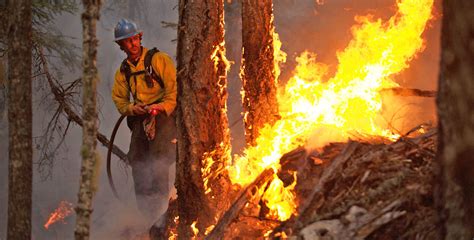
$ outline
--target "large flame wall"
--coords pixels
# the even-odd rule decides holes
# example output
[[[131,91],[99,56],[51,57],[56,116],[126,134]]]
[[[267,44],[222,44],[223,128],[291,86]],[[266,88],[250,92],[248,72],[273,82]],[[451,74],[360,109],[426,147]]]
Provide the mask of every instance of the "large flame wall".
[[[297,63],[295,75],[291,77],[279,97],[279,103],[281,119],[273,125],[263,128],[257,141],[257,146],[245,149],[243,154],[234,159],[234,164],[228,168],[232,181],[241,185],[245,185],[251,182],[266,168],[271,167],[277,170],[279,166],[279,158],[285,153],[303,144],[316,132],[322,133],[331,131],[333,136],[320,141],[321,145],[333,141],[346,140],[353,135],[373,135],[395,140],[397,134],[384,123],[381,115],[382,105],[381,89],[398,86],[392,77],[408,67],[410,62],[425,46],[422,34],[432,13],[433,0],[405,0],[397,2],[397,11],[389,20],[378,19],[370,16],[356,17],[357,24],[351,28],[353,38],[346,45],[345,49],[337,52],[337,67],[331,72],[331,65],[317,62],[315,53],[305,52],[296,59]],[[277,177],[270,185],[264,197],[271,212],[271,216],[286,221],[295,211],[296,206],[294,196],[291,190],[294,185],[286,189]],[[395,101],[389,104],[394,105],[401,103]]]

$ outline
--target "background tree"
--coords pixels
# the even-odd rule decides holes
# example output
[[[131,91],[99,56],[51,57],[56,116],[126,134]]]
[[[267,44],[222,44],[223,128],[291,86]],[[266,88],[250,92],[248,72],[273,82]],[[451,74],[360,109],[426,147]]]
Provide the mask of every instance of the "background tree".
[[[202,235],[214,220],[215,212],[223,210],[228,197],[222,198],[223,193],[220,189],[225,183],[221,174],[227,161],[230,157],[230,149],[228,123],[226,112],[227,86],[226,73],[227,66],[224,47],[223,0],[211,0],[195,1],[181,0],[179,4],[179,19],[177,57],[178,80],[178,105],[177,109],[178,151],[176,179],[176,184],[178,195],[178,202],[179,224],[178,231],[180,238],[187,239],[193,236],[190,225],[195,221]],[[206,191],[209,187],[213,190],[206,195]],[[210,196],[215,196],[213,203]],[[205,184],[204,179],[208,179]]]
[[[474,32],[474,2],[458,0],[443,0],[443,8],[441,66],[440,70],[438,102],[439,128],[439,144],[438,155],[441,166],[441,203],[444,208],[441,214],[443,218],[445,227],[443,233],[445,239],[472,239],[474,235],[474,125],[474,68],[474,56],[473,52]]]
[[[8,1],[7,9],[10,14],[8,20],[8,79],[7,83],[8,97],[9,147],[9,169],[8,220],[7,239],[31,239],[31,219],[32,197],[32,90],[31,85],[32,43],[32,15],[31,0],[18,0],[16,1]]]
[[[96,64],[98,41],[96,35],[96,27],[100,12],[101,0],[83,0],[84,10],[82,15],[83,35],[83,129],[83,142],[81,152],[83,160],[82,163],[80,185],[78,196],[78,203],[76,209],[77,216],[76,220],[75,239],[89,239],[90,217],[92,210],[92,199],[97,187],[98,175],[98,155],[96,151],[97,139],[96,141],[98,124],[97,117],[97,105],[96,101],[97,95],[97,84],[99,80],[98,72]]]
[[[35,87],[33,97],[39,103],[34,108],[50,112],[51,119],[48,125],[40,135],[33,136],[33,144],[38,151],[37,158],[33,160],[39,170],[41,178],[45,179],[51,176],[51,171],[56,153],[59,149],[69,128],[69,121],[65,124],[65,118],[61,118],[61,107],[56,104],[47,80],[47,76],[57,76],[61,78],[63,69],[74,70],[78,65],[79,58],[77,52],[77,48],[70,41],[71,39],[61,33],[54,25],[55,18],[59,15],[65,13],[73,13],[77,10],[77,6],[74,0],[54,1],[32,0],[32,35],[31,33],[33,51],[32,70],[31,77]],[[78,99],[78,88],[80,81],[73,81],[69,83],[62,81],[55,80],[55,84],[64,90],[64,101],[75,108],[80,106]],[[0,56],[6,55],[8,48],[8,21],[11,11],[0,6]],[[54,64],[50,70],[46,68],[44,63],[51,59],[56,60],[60,60],[62,64]],[[4,62],[8,65],[8,60]],[[0,85],[0,91],[3,90]],[[52,106],[58,106],[56,109]]]
[[[242,0],[242,43],[243,47],[242,72],[241,77],[244,90],[243,100],[246,144],[254,145],[260,129],[266,124],[273,124],[276,120],[278,115],[277,90],[277,86],[275,72],[274,57],[273,34],[273,0]]]

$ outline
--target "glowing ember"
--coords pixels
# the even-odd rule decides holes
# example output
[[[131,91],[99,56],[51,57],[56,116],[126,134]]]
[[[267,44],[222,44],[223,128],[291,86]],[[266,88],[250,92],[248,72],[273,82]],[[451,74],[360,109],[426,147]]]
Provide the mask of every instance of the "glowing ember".
[[[44,225],[45,229],[48,229],[50,225],[51,225],[57,222],[58,221],[62,221],[67,217],[73,213],[73,204],[66,201],[61,201],[58,208],[53,212],[50,215],[47,221]]]
[[[210,225],[210,226],[206,228],[205,233],[204,235],[207,236],[215,227],[215,225]]]
[[[307,52],[297,58],[298,65],[295,74],[279,94],[279,108],[281,119],[272,126],[265,125],[256,141],[256,146],[247,148],[242,156],[236,157],[228,169],[232,182],[243,186],[250,183],[265,169],[269,167],[280,169],[279,160],[282,155],[307,142],[310,138],[317,136],[317,147],[321,147],[332,141],[347,141],[352,135],[379,136],[392,140],[399,136],[392,133],[381,120],[382,99],[379,93],[380,89],[398,86],[391,77],[408,67],[408,63],[416,54],[424,49],[422,34],[431,15],[434,0],[397,0],[398,12],[385,23],[380,19],[373,20],[369,17],[355,17],[359,24],[352,28],[353,39],[349,43],[346,49],[337,53],[339,64],[333,77],[327,78],[328,65],[316,62],[316,54]],[[266,193],[266,204],[271,210],[268,216],[284,221],[296,212],[295,196],[292,191],[294,183],[286,189],[276,176]]]

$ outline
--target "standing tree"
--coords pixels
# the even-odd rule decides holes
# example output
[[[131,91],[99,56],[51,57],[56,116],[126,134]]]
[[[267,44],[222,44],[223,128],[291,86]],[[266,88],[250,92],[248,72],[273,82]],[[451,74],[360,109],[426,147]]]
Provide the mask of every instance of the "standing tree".
[[[8,23],[8,79],[7,83],[8,95],[9,147],[9,182],[8,205],[8,222],[7,239],[31,239],[31,218],[32,196],[32,90],[31,77],[32,55],[32,4],[31,0],[17,0],[15,1],[8,1],[8,10],[10,14]]]
[[[254,145],[260,130],[265,124],[273,124],[277,119],[278,114],[277,91],[277,87],[274,60],[273,31],[274,31],[273,20],[273,5],[272,0],[242,0],[242,38],[243,52],[241,77],[244,90],[243,101],[246,143],[250,145]]]
[[[177,50],[178,66],[178,74],[177,78],[178,88],[177,126],[178,130],[178,149],[176,183],[178,195],[178,206],[179,222],[178,233],[181,239],[190,239],[193,235],[191,227],[194,221],[201,234],[215,221],[213,217],[219,215],[215,212],[226,208],[214,206],[225,204],[226,199],[221,197],[220,184],[212,184],[218,181],[225,182],[222,171],[230,157],[230,149],[228,123],[226,112],[227,86],[226,73],[228,65],[225,59],[223,11],[223,0],[206,0],[198,1],[180,0],[179,8],[178,46]],[[211,203],[211,195],[215,197]]]
[[[439,123],[439,157],[441,168],[441,203],[444,208],[442,212],[444,227],[443,235],[445,239],[472,239],[474,235],[474,123],[474,68],[473,44],[474,40],[474,2],[459,0],[443,0],[443,9],[441,65],[439,83],[438,105]]]
[[[75,239],[89,239],[90,217],[92,210],[92,199],[97,187],[98,175],[98,154],[96,153],[97,121],[97,106],[96,102],[97,88],[97,83],[99,79],[96,63],[98,41],[96,37],[96,24],[99,19],[101,0],[83,0],[84,10],[82,15],[83,35],[83,128],[83,143],[81,151],[83,160],[82,162],[80,186],[78,196],[78,203],[76,209],[77,216],[76,220]]]

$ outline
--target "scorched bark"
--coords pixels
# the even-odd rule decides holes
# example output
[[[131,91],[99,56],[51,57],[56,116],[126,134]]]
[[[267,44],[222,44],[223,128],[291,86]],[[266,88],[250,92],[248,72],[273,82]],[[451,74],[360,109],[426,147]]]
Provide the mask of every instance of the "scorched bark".
[[[178,234],[180,238],[189,239],[193,236],[190,225],[197,220],[196,227],[200,229],[200,234],[204,233],[206,228],[215,221],[214,217],[222,210],[214,204],[226,205],[225,193],[218,189],[221,182],[206,196],[202,170],[206,163],[203,156],[208,155],[214,159],[212,173],[217,173],[222,170],[229,156],[229,139],[228,122],[226,114],[226,101],[227,97],[226,86],[226,64],[223,46],[224,37],[223,0],[208,0],[196,1],[180,0],[179,8],[178,47],[177,51],[178,73],[177,79],[178,85],[177,125],[178,129],[178,151],[176,184],[178,195],[178,207],[179,221]],[[210,180],[210,185],[223,179],[219,175]],[[212,202],[210,196],[216,196]]]

